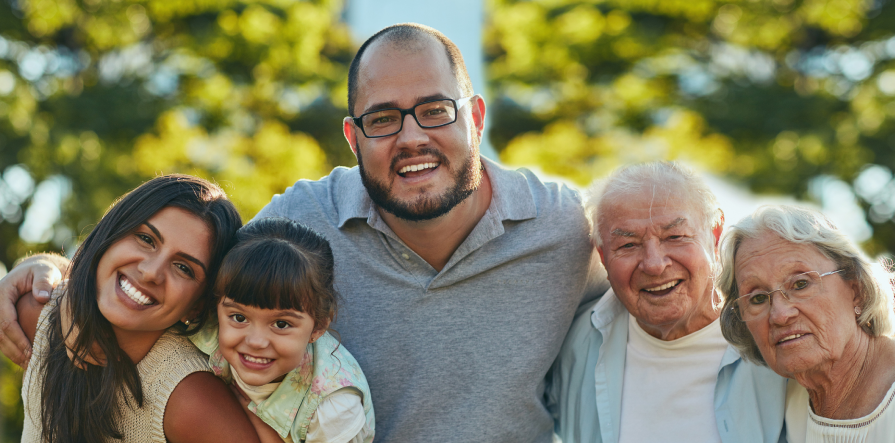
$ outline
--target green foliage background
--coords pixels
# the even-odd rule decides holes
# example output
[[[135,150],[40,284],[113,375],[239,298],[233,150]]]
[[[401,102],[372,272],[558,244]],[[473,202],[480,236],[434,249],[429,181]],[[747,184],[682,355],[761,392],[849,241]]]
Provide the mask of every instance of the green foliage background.
[[[852,184],[874,233],[864,246],[873,254],[895,250],[895,180],[895,7],[887,0],[551,0],[529,1],[485,0],[489,18],[483,38],[488,57],[490,137],[505,164],[535,166],[583,185],[626,162],[679,158],[761,192],[810,197],[809,186],[815,177],[831,176]],[[13,184],[0,180],[0,261],[8,266],[27,251],[71,249],[117,196],[159,173],[184,172],[212,179],[224,186],[247,219],[296,178],[320,178],[334,166],[355,164],[339,130],[345,107],[347,66],[355,50],[341,16],[343,4],[340,0],[0,0],[0,171],[7,182],[16,178],[9,167],[20,165],[37,183],[53,178],[71,188],[54,229],[34,244],[18,237],[24,216],[34,197],[33,187],[16,196]],[[0,441],[17,441],[22,420],[16,372],[6,359],[0,362]]]

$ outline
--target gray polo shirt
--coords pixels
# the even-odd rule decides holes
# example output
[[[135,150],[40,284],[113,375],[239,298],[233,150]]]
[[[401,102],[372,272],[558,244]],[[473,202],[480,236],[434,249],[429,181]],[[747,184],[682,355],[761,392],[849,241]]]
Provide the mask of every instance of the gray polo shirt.
[[[577,307],[591,298],[582,296],[592,251],[588,238],[589,227],[577,192],[560,184],[542,182],[528,170],[508,170],[483,158],[494,192],[487,212],[439,273],[407,246],[385,224],[362,185],[358,168],[335,168],[330,175],[317,181],[301,180],[273,199],[256,217],[279,216],[291,218],[314,228],[329,240],[335,257],[335,286],[342,298],[337,320],[332,326],[362,367],[369,383],[376,415],[376,441],[393,443],[446,442],[551,442],[553,422],[544,405],[544,379],[558,353]]]

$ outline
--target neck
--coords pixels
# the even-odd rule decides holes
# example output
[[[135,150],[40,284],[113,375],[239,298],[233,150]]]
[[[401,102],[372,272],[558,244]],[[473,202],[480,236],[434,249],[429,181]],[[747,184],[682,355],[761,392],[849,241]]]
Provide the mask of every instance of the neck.
[[[135,365],[137,364],[146,356],[157,341],[165,332],[165,330],[157,331],[124,331],[114,326],[113,327],[119,347],[125,352]]]
[[[887,337],[874,337],[859,331],[852,346],[845,347],[852,352],[847,352],[842,358],[814,369],[793,375],[797,382],[808,390],[812,408],[817,415],[833,419],[851,419],[865,416],[876,408],[895,380],[895,341]]]
[[[442,270],[456,250],[469,235],[484,215],[490,205],[492,194],[491,184],[487,172],[483,172],[480,186],[467,198],[443,216],[430,220],[418,222],[403,220],[385,211],[379,210],[380,215],[386,223],[405,244],[438,271]]]

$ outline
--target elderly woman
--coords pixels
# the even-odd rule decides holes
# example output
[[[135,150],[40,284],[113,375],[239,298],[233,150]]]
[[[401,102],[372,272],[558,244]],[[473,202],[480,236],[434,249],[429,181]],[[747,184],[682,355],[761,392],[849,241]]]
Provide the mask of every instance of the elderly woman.
[[[723,335],[747,360],[766,365],[779,374],[799,383],[789,382],[785,417],[788,442],[892,442],[895,436],[895,342],[893,338],[892,283],[888,275],[874,271],[868,259],[846,236],[821,214],[805,209],[781,206],[765,206],[729,229],[722,243],[722,273],[717,284],[725,296],[721,322]]]

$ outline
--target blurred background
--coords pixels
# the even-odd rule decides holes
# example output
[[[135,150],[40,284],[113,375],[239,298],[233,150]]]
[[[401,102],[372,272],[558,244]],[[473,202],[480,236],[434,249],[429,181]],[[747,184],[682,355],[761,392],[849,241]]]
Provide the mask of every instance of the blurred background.
[[[340,132],[346,110],[347,68],[358,45],[382,26],[412,20],[440,29],[461,46],[476,89],[488,102],[488,140],[482,152],[506,165],[527,167],[580,188],[625,163],[662,159],[681,160],[701,171],[719,195],[730,223],[764,202],[800,202],[822,208],[873,256],[888,256],[895,246],[895,4],[887,0],[539,0],[459,0],[448,2],[397,0],[242,1],[238,0],[0,0],[0,275],[25,253],[52,250],[70,255],[116,196],[161,173],[183,172],[215,180],[225,188],[247,219],[298,178],[319,179],[335,166],[357,164]],[[18,441],[23,418],[19,396],[20,371],[0,357],[0,441]]]

